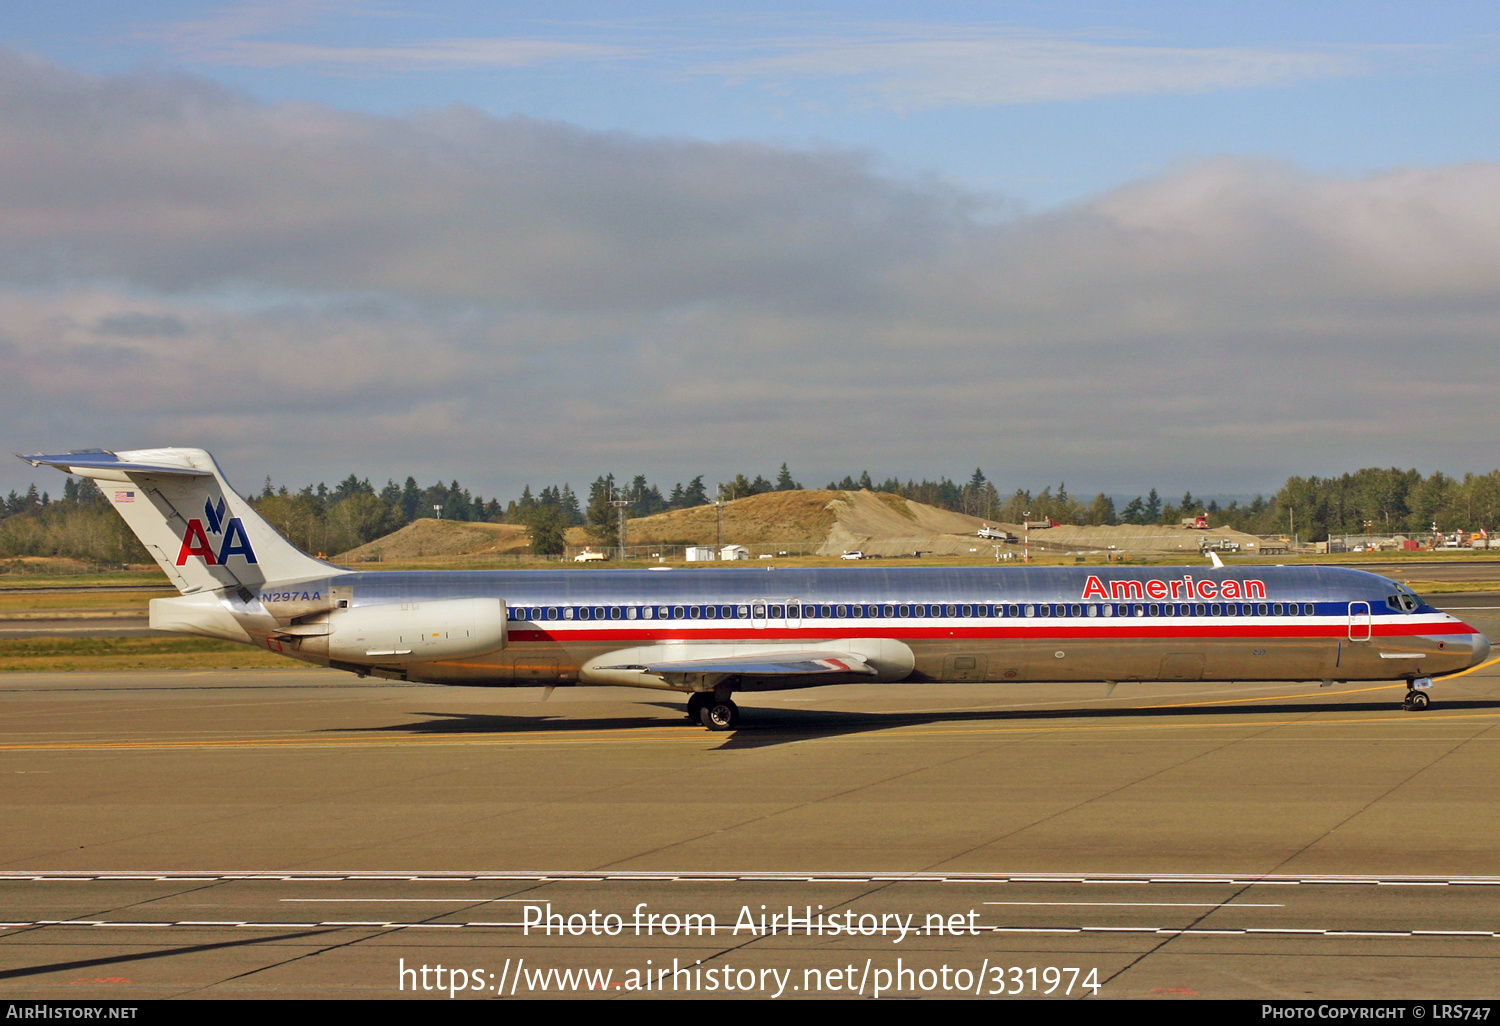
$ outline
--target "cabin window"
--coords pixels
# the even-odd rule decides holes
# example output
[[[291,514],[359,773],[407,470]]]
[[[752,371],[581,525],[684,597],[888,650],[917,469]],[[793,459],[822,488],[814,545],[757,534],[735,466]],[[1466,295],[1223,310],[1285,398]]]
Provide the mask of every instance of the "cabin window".
[[[573,607],[563,607],[563,618],[566,620],[570,620],[574,619],[574,611]]]
[[[702,612],[700,607],[696,605],[688,607],[688,614],[689,618],[696,619],[700,618]]]
[[[836,607],[837,611],[837,616],[840,618],[847,618],[848,614],[848,607],[844,605],[840,605]]]
[[[1019,615],[1019,606],[1015,604],[1012,604],[1007,607],[1008,615],[1014,617]]]
[[[1054,607],[1049,604],[1043,606],[1043,616],[1048,615],[1067,616],[1067,606],[1064,604],[1059,604]]]
[[[1258,614],[1263,616],[1268,614],[1269,608],[1267,604],[1262,603],[1257,606]]]
[[[861,604],[855,604],[850,607],[851,616],[854,618],[863,618],[865,615],[865,607]]]
[[[1315,615],[1315,606],[1312,602],[1304,605],[1304,615]]]
[[[1115,607],[1111,604],[1106,604],[1102,606],[1102,615],[1106,617],[1113,617],[1115,614]]]
[[[1156,604],[1151,604],[1149,607],[1149,615],[1153,617],[1160,615],[1160,606]]]
[[[741,605],[737,607],[737,613],[739,619],[750,618],[750,607],[746,605]]]
[[[899,607],[899,615],[903,618],[908,618],[911,614],[911,607],[907,605],[903,605]]]
[[[610,619],[617,620],[622,618],[622,611],[621,607],[610,607]]]
[[[1028,604],[1024,608],[1024,617],[1034,617],[1036,606]]]
[[[1071,615],[1076,617],[1082,615],[1082,608],[1081,604],[1074,604],[1071,609]]]
[[[719,610],[717,606],[704,606],[704,613],[707,618],[712,619],[717,619],[719,615]]]
[[[824,618],[830,618],[833,614],[833,607],[829,605],[824,605],[820,607],[820,615]]]
[[[1280,603],[1275,603],[1272,607],[1272,614],[1279,616],[1283,614],[1283,605]]]
[[[961,611],[963,617],[973,617],[973,607],[970,605],[963,605]]]
[[[788,618],[798,618],[803,615],[802,610],[803,607],[798,604],[792,604],[787,607],[787,614]]]
[[[784,619],[786,615],[786,608],[781,605],[770,605],[769,617],[775,619]]]
[[[1091,617],[1097,617],[1098,613],[1098,606],[1091,604],[1086,607],[1086,616]]]
[[[684,606],[674,606],[672,609],[673,618],[678,619],[685,618],[686,611]]]
[[[634,620],[638,617],[638,608],[633,606],[631,607],[627,607],[626,614],[627,619]]]
[[[946,615],[949,617],[954,617],[958,615],[958,607],[955,605],[946,605]]]

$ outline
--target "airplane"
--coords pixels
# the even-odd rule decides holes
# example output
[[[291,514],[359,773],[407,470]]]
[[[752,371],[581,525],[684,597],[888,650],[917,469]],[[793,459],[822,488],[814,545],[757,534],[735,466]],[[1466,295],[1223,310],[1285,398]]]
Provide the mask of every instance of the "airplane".
[[[1485,662],[1491,645],[1479,630],[1423,602],[1407,586],[1365,571],[1325,566],[1169,567],[1054,567],[401,571],[354,571],[305,554],[279,535],[226,480],[210,453],[192,447],[112,452],[100,449],[20,458],[94,480],[181,594],[149,602],[153,629],[232,640],[358,675],[452,686],[613,685],[664,690],[686,696],[688,717],[714,731],[732,730],[739,722],[733,694],[863,682],[1106,682],[1199,681],[1406,681],[1405,709],[1426,710],[1433,680]]]

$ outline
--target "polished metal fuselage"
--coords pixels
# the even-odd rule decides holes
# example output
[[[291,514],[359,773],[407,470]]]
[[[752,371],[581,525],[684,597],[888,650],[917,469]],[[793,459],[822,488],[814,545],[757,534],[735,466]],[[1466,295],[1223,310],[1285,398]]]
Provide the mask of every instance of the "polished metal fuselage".
[[[415,681],[475,685],[622,683],[595,668],[609,653],[641,646],[756,646],[787,651],[837,649],[839,639],[893,639],[910,648],[914,664],[907,681],[1413,680],[1465,670],[1488,656],[1489,642],[1475,629],[1425,604],[1399,603],[1399,585],[1373,574],[1340,568],[1256,566],[1218,569],[1196,567],[719,569],[424,572],[356,572],[284,590],[284,602],[268,587],[264,607],[281,620],[318,612],[296,596],[355,606],[493,597],[506,603],[508,635],[504,648],[483,655],[394,666],[340,666],[344,669]],[[790,678],[737,682],[745,690],[797,687],[836,681]],[[328,664],[291,643],[262,638],[279,652]],[[636,677],[635,686],[670,688],[662,679]]]

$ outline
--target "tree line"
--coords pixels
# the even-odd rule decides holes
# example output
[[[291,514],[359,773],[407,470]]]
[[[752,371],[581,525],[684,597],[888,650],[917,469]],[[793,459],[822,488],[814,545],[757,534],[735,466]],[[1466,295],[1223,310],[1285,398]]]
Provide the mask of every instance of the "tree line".
[[[978,467],[967,481],[875,479],[867,472],[828,483],[831,490],[869,489],[998,522],[1047,519],[1076,525],[1177,524],[1184,517],[1206,514],[1212,527],[1227,526],[1255,534],[1294,533],[1309,541],[1325,540],[1331,534],[1402,534],[1425,537],[1433,531],[1500,529],[1500,470],[1456,478],[1438,472],[1425,476],[1414,470],[1369,468],[1337,477],[1291,477],[1275,495],[1223,506],[1198,501],[1189,491],[1176,501],[1164,499],[1154,487],[1117,510],[1113,498],[1101,493],[1088,500],[1069,493],[1065,484],[1003,495]],[[520,496],[506,502],[472,493],[456,480],[423,487],[412,477],[377,488],[352,473],[332,488],[322,483],[295,490],[266,481],[259,493],[246,498],[280,533],[306,552],[335,554],[371,541],[422,517],[517,524],[526,527],[537,554],[562,553],[565,530],[585,526],[596,545],[614,545],[620,502],[630,518],[708,504],[711,500],[702,474],[665,492],[642,475],[618,479],[612,474],[597,477],[582,500],[568,484],[524,488]],[[0,556],[64,556],[104,563],[146,562],[150,559],[92,480],[67,478],[60,499],[31,486],[24,494],[11,491],[0,507]],[[716,488],[714,498],[725,502],[764,492],[802,490],[784,462],[773,479],[740,473]]]

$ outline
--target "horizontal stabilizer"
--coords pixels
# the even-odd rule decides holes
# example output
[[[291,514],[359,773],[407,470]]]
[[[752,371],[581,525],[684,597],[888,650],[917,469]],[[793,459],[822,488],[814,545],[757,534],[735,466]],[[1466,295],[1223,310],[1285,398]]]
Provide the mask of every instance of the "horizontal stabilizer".
[[[176,475],[192,477],[212,477],[213,471],[195,468],[178,462],[146,462],[122,460],[116,454],[105,451],[94,450],[54,455],[28,455],[19,457],[34,467],[48,465],[68,473],[91,477],[83,471],[113,471],[122,474]]]

